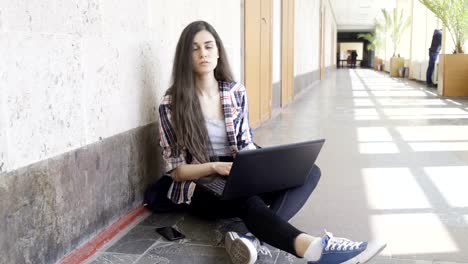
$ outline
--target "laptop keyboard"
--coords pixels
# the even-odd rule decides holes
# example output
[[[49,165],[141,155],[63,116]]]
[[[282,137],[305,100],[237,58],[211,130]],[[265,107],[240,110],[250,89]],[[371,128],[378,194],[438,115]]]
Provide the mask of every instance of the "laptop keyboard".
[[[226,184],[226,181],[224,180],[218,179],[214,181],[205,185],[205,187],[209,188],[211,190],[220,195],[222,195],[224,189]]]

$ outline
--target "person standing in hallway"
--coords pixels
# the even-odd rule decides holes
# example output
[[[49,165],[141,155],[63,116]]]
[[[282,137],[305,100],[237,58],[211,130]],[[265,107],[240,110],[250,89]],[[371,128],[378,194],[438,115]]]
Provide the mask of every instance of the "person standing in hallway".
[[[233,157],[240,151],[256,148],[253,142],[252,130],[249,125],[246,87],[233,80],[222,41],[213,27],[205,21],[195,21],[188,25],[181,34],[176,48],[172,76],[172,83],[159,105],[160,125],[160,142],[166,172],[174,180],[166,195],[172,202],[178,204],[188,204],[189,212],[200,217],[215,218],[225,218],[240,217],[252,235],[245,235],[234,232],[227,232],[225,236],[225,248],[233,263],[252,264],[257,260],[258,251],[265,252],[261,241],[309,261],[308,263],[365,263],[384,248],[387,244],[380,242],[357,242],[342,238],[338,238],[327,232],[323,237],[316,237],[299,230],[288,222],[300,209],[316,186],[320,176],[320,170],[316,166],[311,170],[308,181],[302,186],[287,190],[231,200],[221,200],[213,194],[196,187],[194,180],[214,174],[228,176],[231,169]]]
[[[358,55],[356,51],[357,50],[352,50],[351,55],[351,60],[352,68],[356,68],[356,62]]]
[[[435,29],[433,35],[432,39],[431,46],[429,49],[429,62],[426,75],[426,85],[429,87],[433,87],[437,86],[433,83],[432,79],[435,63],[437,61],[439,53],[441,49],[442,34],[442,30],[440,29]]]

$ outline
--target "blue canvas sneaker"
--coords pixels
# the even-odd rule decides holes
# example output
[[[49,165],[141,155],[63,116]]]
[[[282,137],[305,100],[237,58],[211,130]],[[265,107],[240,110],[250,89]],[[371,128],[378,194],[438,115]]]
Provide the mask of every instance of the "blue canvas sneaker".
[[[386,247],[386,243],[377,241],[371,242],[358,242],[352,241],[348,239],[335,237],[330,233],[326,231],[326,235],[322,239],[323,250],[320,259],[317,261],[309,261],[308,264],[336,264],[340,263],[345,264],[362,264],[368,261],[376,255]]]

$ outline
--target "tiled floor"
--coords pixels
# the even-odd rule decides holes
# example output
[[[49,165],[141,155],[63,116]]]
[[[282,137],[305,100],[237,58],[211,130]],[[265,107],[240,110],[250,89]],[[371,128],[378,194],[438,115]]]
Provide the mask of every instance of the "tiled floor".
[[[278,116],[255,131],[255,140],[259,145],[267,146],[320,138],[326,138],[326,143],[317,162],[322,171],[321,182],[304,207],[291,221],[297,227],[312,234],[322,235],[324,228],[338,235],[358,240],[377,238],[387,240],[388,246],[372,263],[468,263],[468,196],[465,190],[468,185],[468,100],[461,98],[449,99],[436,96],[435,89],[426,89],[423,84],[401,79],[391,79],[386,75],[369,70],[357,69],[342,69],[328,73],[327,79],[315,85]],[[236,219],[213,222],[201,220],[188,215],[187,214],[152,215],[112,241],[87,262],[92,264],[106,263],[230,263],[222,245],[223,234],[229,230],[245,231],[243,224]],[[178,242],[168,243],[154,231],[157,226],[174,225],[188,237]],[[257,263],[305,263],[305,261],[271,248],[273,256],[262,256]]]
[[[224,249],[222,240],[225,232],[232,230],[245,233],[248,231],[239,219],[232,219],[217,221],[209,221],[196,218],[184,213],[176,213],[174,214],[165,214],[151,215],[134,227],[122,237],[109,245],[88,262],[93,264],[104,263],[139,263],[143,264],[164,263],[230,263],[229,258]],[[290,255],[270,247],[271,255],[262,255],[257,263],[306,263]],[[174,226],[179,230],[186,235],[186,239],[181,240],[177,242],[168,242],[155,232],[155,228],[168,225]]]

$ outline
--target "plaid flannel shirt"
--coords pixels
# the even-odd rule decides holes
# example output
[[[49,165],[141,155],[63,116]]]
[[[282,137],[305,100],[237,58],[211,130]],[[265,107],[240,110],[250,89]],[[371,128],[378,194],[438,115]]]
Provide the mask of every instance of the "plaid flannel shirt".
[[[255,149],[252,139],[252,130],[249,125],[247,96],[245,87],[241,84],[233,82],[232,83],[219,81],[219,85],[220,93],[229,146],[233,156],[239,151],[243,149]],[[185,148],[180,151],[180,155],[176,156],[172,154],[171,147],[176,141],[174,129],[171,124],[171,105],[172,97],[165,95],[159,107],[160,123],[160,145],[162,149],[162,154],[165,165],[165,170],[168,174],[180,165],[188,163],[187,152]],[[167,196],[171,201],[178,204],[185,203],[190,204],[196,185],[193,181],[174,182],[170,187]],[[195,158],[192,158],[190,164],[200,164]]]

